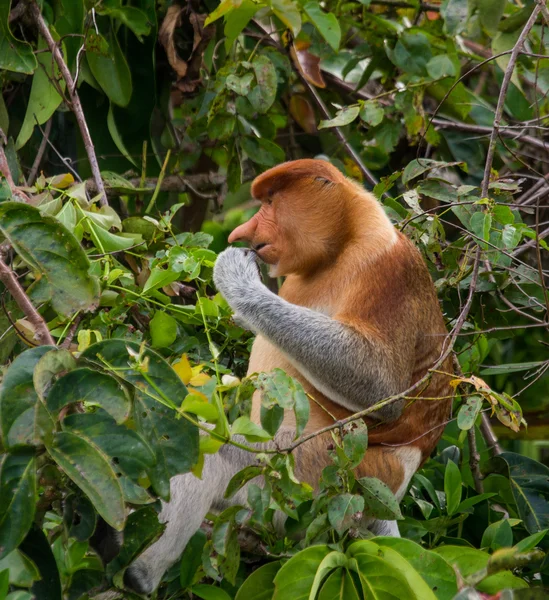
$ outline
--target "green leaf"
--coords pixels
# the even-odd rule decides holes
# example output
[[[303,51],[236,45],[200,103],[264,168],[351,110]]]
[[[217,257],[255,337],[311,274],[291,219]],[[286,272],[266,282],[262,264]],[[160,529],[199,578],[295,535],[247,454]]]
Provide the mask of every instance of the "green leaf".
[[[301,15],[298,7],[293,0],[272,0],[270,2],[273,12],[282,22],[285,25],[292,31],[294,37],[298,35],[301,29],[302,22],[301,19]]]
[[[224,16],[231,12],[239,7],[239,3],[238,0],[223,0],[217,7],[207,18],[204,25],[207,26],[223,16]]]
[[[343,450],[345,455],[348,459],[350,468],[356,468],[361,463],[366,451],[368,443],[368,429],[362,421],[357,421],[353,424],[357,427],[353,429],[345,434],[343,440]]]
[[[357,584],[350,573],[348,569],[338,569],[330,574],[321,588],[318,600],[361,600],[362,596],[357,588]]]
[[[427,585],[409,563],[396,552],[390,548],[383,548],[369,541],[363,540],[350,545],[346,553],[349,558],[356,560],[356,571],[359,576],[365,598],[382,598],[386,600],[400,600],[404,598],[408,600],[431,600],[435,598]],[[413,588],[409,581],[413,582]]]
[[[180,567],[180,586],[185,589],[191,586],[195,576],[202,563],[202,552],[207,541],[207,535],[203,530],[199,529],[190,539],[186,546],[181,558]]]
[[[211,585],[205,584],[198,584],[192,588],[192,593],[198,597],[204,600],[231,600],[231,597],[225,591],[220,588]]]
[[[56,413],[69,404],[83,402],[90,406],[100,406],[107,412],[120,424],[128,418],[130,409],[130,401],[125,392],[117,380],[107,374],[88,368],[77,368],[58,380],[51,389],[48,395],[46,404],[49,410]]]
[[[149,325],[152,343],[153,347],[160,348],[170,346],[177,338],[177,321],[170,315],[163,311],[156,311]]]
[[[443,558],[450,564],[458,569],[462,577],[466,578],[471,575],[478,572],[486,567],[490,558],[489,554],[477,549],[464,546],[443,545],[431,550]],[[523,580],[514,576],[508,571],[503,571],[488,577],[476,586],[477,590],[490,594],[495,594],[503,589],[510,588],[525,588],[529,585]]]
[[[59,570],[49,541],[43,530],[34,523],[29,532],[20,546],[21,551],[36,565],[40,574],[40,579],[32,584],[30,591],[33,593],[33,598],[48,600],[62,600],[61,584]]]
[[[63,422],[63,429],[78,435],[99,448],[112,463],[113,469],[117,475],[124,474],[136,481],[145,474],[148,469],[154,466],[156,459],[154,452],[138,432],[117,424],[104,410],[98,410],[94,413],[72,414],[66,417]]]
[[[285,155],[283,150],[273,142],[264,138],[248,137],[244,137],[240,139],[241,147],[252,161],[258,164],[270,167],[284,161]]]
[[[142,36],[149,35],[151,28],[151,23],[146,13],[139,9],[131,6],[121,6],[100,4],[97,9],[98,14],[107,15],[118,20],[129,28],[135,35],[142,42]]]
[[[239,589],[234,600],[272,600],[275,589],[274,579],[281,568],[281,561],[276,561],[265,564],[257,569],[247,578]]]
[[[447,168],[453,166],[462,166],[463,163],[459,162],[451,162],[437,161],[432,159],[423,158],[419,159],[415,159],[408,163],[408,164],[404,170],[402,177],[402,182],[406,184],[413,179],[433,169]]]
[[[293,410],[296,418],[296,440],[303,431],[308,421],[310,408],[309,401],[305,392],[301,384],[296,380],[287,375],[282,369],[276,368],[270,373],[260,373],[255,382],[256,387],[262,392],[261,397],[262,409],[271,409],[278,406],[286,410]],[[268,427],[263,419],[268,415],[263,410],[261,418],[261,422],[263,426],[269,433],[274,434],[278,428]],[[275,410],[269,415],[277,422],[283,415]]]
[[[225,113],[217,113],[213,118],[208,125],[208,137],[212,140],[227,140],[232,136],[236,123],[236,117],[233,115]]]
[[[64,91],[66,83],[60,75],[56,64],[50,52],[43,52],[46,47],[45,42],[40,42],[37,47],[42,51],[37,56],[39,65],[34,74],[24,120],[18,135],[15,145],[16,149],[22,148],[31,136],[37,123],[41,125],[48,121],[63,100],[51,80],[56,81],[58,86]]]
[[[504,547],[510,547],[513,543],[513,532],[508,520],[506,518],[489,525],[485,530],[482,537],[481,546],[483,548],[489,548],[494,551]]]
[[[444,29],[447,34],[451,36],[459,34],[466,28],[468,20],[468,4],[467,0],[444,0],[442,3],[440,12],[442,17],[444,20]]]
[[[432,57],[427,64],[427,69],[429,76],[433,79],[437,79],[449,76],[454,77],[457,73],[453,62],[448,55],[443,54]]]
[[[427,75],[427,70],[426,66],[432,57],[431,45],[427,36],[422,33],[415,33],[405,32],[399,38],[393,50],[387,44],[385,49],[388,56],[392,63],[404,72],[416,75]]]
[[[54,434],[52,443],[46,445],[51,456],[59,466],[88,497],[104,520],[117,530],[122,530],[125,520],[125,510],[123,494],[118,480],[106,456],[95,446],[78,435],[66,431]]]
[[[489,241],[490,237],[490,231],[492,223],[492,218],[491,214],[483,211],[473,213],[471,217],[469,229],[481,240],[485,241]],[[488,246],[481,242],[481,246],[486,249]]]
[[[31,45],[16,38],[12,33],[9,26],[9,18],[10,14],[11,0],[5,0],[0,3],[0,70],[14,71],[19,73],[32,74],[37,67],[37,61]]]
[[[41,410],[42,406],[34,387],[33,382],[34,369],[42,357],[54,348],[50,346],[41,346],[27,350],[18,356],[7,370],[0,387],[0,434],[3,447],[10,448],[20,445],[40,445],[44,436],[53,431],[54,424]]]
[[[365,502],[362,496],[347,493],[340,494],[331,498],[328,503],[328,518],[330,523],[340,535],[350,528],[353,523],[353,516],[363,510]]]
[[[534,534],[529,536],[523,539],[514,546],[515,551],[518,553],[528,552],[530,550],[538,546],[541,541],[546,535],[548,530],[546,529]]]
[[[357,482],[361,487],[360,492],[364,499],[365,503],[364,509],[367,514],[377,518],[390,520],[403,518],[400,509],[398,501],[388,486],[380,480],[374,477],[362,477]]]
[[[214,422],[218,420],[220,415],[219,416],[218,409],[212,404],[211,404],[202,397],[191,393],[186,396],[180,408],[184,412],[192,413],[201,417],[210,422]]]
[[[36,465],[34,455],[25,453],[19,454],[1,454],[0,460],[0,558],[4,558],[19,546],[26,535],[33,522],[37,498],[36,477]]]
[[[261,442],[269,440],[272,438],[271,434],[266,431],[256,424],[251,421],[249,417],[245,416],[242,416],[237,418],[231,427],[231,433],[234,435],[241,434],[250,442]]]
[[[87,217],[83,222],[84,229],[90,236],[93,243],[100,252],[105,253],[116,252],[124,250],[134,245],[135,245],[135,240],[130,237],[124,237],[110,232],[100,225],[99,225],[90,217],[90,213],[80,210],[81,213]]]
[[[309,594],[318,568],[325,556],[330,553],[330,548],[325,545],[318,545],[306,549],[299,552],[286,562],[278,572],[275,577],[275,592],[273,596],[273,600],[309,600]]]
[[[338,52],[341,39],[341,30],[336,16],[332,13],[327,13],[322,10],[319,3],[313,0],[306,3],[303,8],[306,14],[322,36],[335,52]]]
[[[451,516],[456,513],[461,501],[462,491],[462,482],[461,473],[457,465],[451,460],[447,461],[444,479],[444,489],[446,496],[446,507],[448,515]]]
[[[256,3],[251,0],[245,0],[239,5],[238,10],[234,10],[226,15],[225,20],[224,33],[226,37],[225,47],[227,52],[229,51],[236,39],[248,24],[258,10],[264,7],[264,5],[260,3]]]
[[[483,402],[483,398],[478,395],[467,397],[466,403],[460,407],[457,418],[457,424],[460,430],[468,430],[472,428],[481,409]]]
[[[116,122],[115,115],[114,106],[111,102],[107,117],[107,126],[112,139],[118,149],[123,156],[136,167],[138,166],[136,160],[132,157],[125,144]]]
[[[478,5],[479,16],[481,24],[491,36],[497,33],[499,24],[504,13],[507,0],[479,0]]]
[[[398,552],[390,547],[379,546],[373,541],[361,540],[350,545],[346,553],[351,558],[356,560],[360,578],[366,597],[375,598],[380,597],[389,599],[430,600],[438,600],[428,584],[406,559]]]
[[[491,366],[481,370],[480,373],[482,375],[494,375],[511,373],[525,371],[539,368],[542,365],[547,361],[536,361],[534,362],[506,363],[507,364],[496,366]]]
[[[158,521],[158,512],[152,507],[143,507],[131,513],[128,517],[126,526],[124,530],[123,544],[116,558],[109,563],[106,571],[109,578],[113,577],[127,567],[130,563],[159,537],[166,526]]]
[[[40,278],[39,284],[51,298],[53,309],[63,315],[69,315],[80,310],[91,310],[97,305],[99,298],[99,287],[97,278],[89,274],[90,262],[75,237],[55,218],[41,215],[38,209],[26,204],[11,202],[5,202],[0,205],[0,231],[5,235],[21,258],[33,269]]]
[[[225,498],[230,498],[248,482],[256,477],[260,476],[265,469],[261,466],[251,465],[241,470],[232,477],[228,485],[224,495]]]
[[[358,116],[360,112],[360,105],[351,105],[344,108],[338,111],[336,115],[332,119],[328,120],[321,120],[318,126],[318,129],[323,129],[333,127],[339,127],[347,125],[354,121]]]
[[[253,58],[252,65],[257,83],[247,95],[248,100],[256,111],[263,114],[267,112],[272,105],[276,97],[277,89],[277,75],[273,63],[264,55],[260,55]]]
[[[34,581],[40,580],[40,574],[36,566],[32,561],[19,550],[14,550],[0,560],[0,574],[8,574],[8,582],[15,586],[30,588]],[[0,598],[4,598],[1,595],[0,593]]]
[[[456,574],[453,569],[442,557],[412,541],[404,538],[386,537],[376,537],[371,541],[382,547],[389,547],[396,551],[409,562],[412,567],[419,573],[429,586],[431,590],[435,591],[438,600],[452,600],[458,590]]]
[[[500,455],[491,459],[484,470],[488,473],[497,473],[508,476],[512,493],[516,503],[519,516],[523,521],[526,529],[531,535],[549,527],[549,503],[547,499],[549,495],[549,468],[533,459],[510,452],[505,452]]]
[[[81,354],[81,359],[91,360],[101,366],[109,365],[118,369],[117,375],[125,381],[135,387],[133,414],[137,429],[153,450],[157,459],[156,465],[150,472],[151,481],[157,493],[164,499],[169,498],[169,479],[175,475],[188,472],[198,459],[198,430],[195,425],[182,418],[176,418],[175,409],[187,395],[187,389],[177,374],[163,358],[150,349],[146,349],[144,355],[148,370],[144,373],[138,369],[128,368],[132,362],[131,353],[138,355],[140,347],[137,343],[121,340],[107,340],[90,346]]]
[[[121,48],[116,33],[111,29],[106,39],[89,32],[86,41],[86,57],[92,73],[106,95],[114,104],[123,107],[128,105],[132,95],[132,81],[130,69]],[[108,45],[108,54],[104,55],[105,41]]]
[[[318,568],[311,588],[310,597],[315,599],[322,583],[325,578],[332,570],[347,566],[348,560],[347,556],[341,552],[333,551],[324,557]]]
[[[377,101],[373,100],[368,101],[364,102],[360,110],[360,118],[367,123],[373,127],[377,126],[382,122],[384,115],[384,111]]]

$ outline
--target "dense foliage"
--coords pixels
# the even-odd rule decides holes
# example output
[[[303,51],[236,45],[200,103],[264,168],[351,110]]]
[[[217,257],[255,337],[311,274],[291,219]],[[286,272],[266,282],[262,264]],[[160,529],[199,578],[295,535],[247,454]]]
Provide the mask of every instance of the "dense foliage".
[[[549,468],[543,464],[543,452],[549,402],[547,237],[549,76],[548,11],[543,0],[444,0],[443,4],[400,0],[179,0],[0,0],[0,369],[0,600],[85,600],[122,587],[125,567],[160,535],[159,500],[169,498],[169,477],[191,471],[200,477],[205,457],[230,442],[257,454],[257,461],[232,479],[228,498],[248,482],[248,503],[210,516],[165,579],[156,597],[253,600],[546,598],[548,589]],[[285,409],[295,411],[299,435],[308,418],[309,400],[300,385],[281,371],[245,376],[252,335],[237,325],[210,280],[217,253],[226,246],[228,233],[258,209],[249,196],[249,182],[257,173],[286,159],[321,156],[375,192],[392,220],[422,250],[440,297],[455,353],[455,407],[435,456],[419,471],[400,507],[386,486],[373,478],[354,479],[353,469],[367,453],[367,429],[333,427],[332,460],[316,491],[295,479],[292,447],[260,452],[252,443],[273,439]],[[120,553],[105,566],[89,544],[105,524],[125,533]],[[398,520],[403,539],[372,537],[359,526],[363,514]],[[259,389],[264,407],[261,427],[249,420],[250,398]],[[282,534],[274,525],[275,508],[287,515]],[[244,435],[247,445],[232,440],[234,434]]]

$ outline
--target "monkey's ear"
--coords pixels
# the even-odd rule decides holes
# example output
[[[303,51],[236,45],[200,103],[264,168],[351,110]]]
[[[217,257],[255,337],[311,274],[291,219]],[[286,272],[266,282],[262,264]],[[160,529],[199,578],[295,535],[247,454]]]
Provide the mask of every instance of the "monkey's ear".
[[[256,178],[252,184],[251,192],[253,197],[259,200],[265,200],[274,194],[284,189],[302,184],[306,184],[310,186],[312,182],[320,182],[323,186],[331,184],[341,183],[345,181],[345,176],[335,167],[326,161],[322,160],[306,159],[293,161],[284,163],[267,171]]]

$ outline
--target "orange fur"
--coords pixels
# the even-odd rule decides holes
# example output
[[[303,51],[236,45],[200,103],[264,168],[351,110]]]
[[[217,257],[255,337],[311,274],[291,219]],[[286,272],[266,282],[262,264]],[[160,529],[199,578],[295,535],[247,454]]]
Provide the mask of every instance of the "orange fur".
[[[299,160],[278,166],[257,177],[252,186],[252,195],[262,202],[260,211],[249,221],[233,231],[228,241],[247,240],[263,260],[273,266],[273,273],[286,278],[279,295],[292,303],[320,311],[375,339],[390,353],[396,369],[407,375],[407,388],[422,378],[441,355],[447,332],[431,278],[420,254],[411,242],[393,227],[377,200],[327,162],[315,160]],[[372,475],[384,480],[395,492],[401,488],[406,472],[414,471],[427,459],[439,440],[449,415],[452,393],[448,376],[436,373],[416,394],[419,399],[410,401],[398,419],[387,423],[365,419],[369,427],[369,448],[363,463],[357,470],[359,476]],[[325,397],[297,371],[286,356],[260,335],[254,343],[248,372],[268,371],[278,367],[300,380],[306,391],[338,418],[349,417],[349,411]],[[299,473],[313,485],[317,482],[322,468],[330,463],[326,447],[331,441],[329,434],[312,439],[299,448],[296,458]],[[333,423],[332,418],[315,403],[311,403],[311,416],[305,433],[312,432]],[[254,397],[252,419],[259,421],[260,398]],[[452,366],[449,358],[439,369],[450,373]],[[288,414],[284,424],[291,427],[294,418]],[[399,452],[403,447],[417,451]]]

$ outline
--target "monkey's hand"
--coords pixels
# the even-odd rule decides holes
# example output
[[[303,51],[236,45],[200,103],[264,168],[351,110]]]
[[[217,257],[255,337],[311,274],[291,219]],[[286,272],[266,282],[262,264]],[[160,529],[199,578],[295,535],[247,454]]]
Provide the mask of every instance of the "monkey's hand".
[[[214,267],[213,277],[216,287],[226,300],[235,313],[235,318],[246,321],[246,307],[257,301],[258,292],[263,286],[255,252],[246,249],[229,247],[219,255]]]

